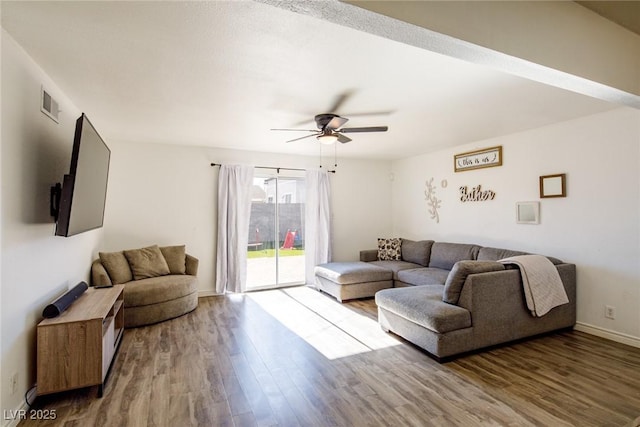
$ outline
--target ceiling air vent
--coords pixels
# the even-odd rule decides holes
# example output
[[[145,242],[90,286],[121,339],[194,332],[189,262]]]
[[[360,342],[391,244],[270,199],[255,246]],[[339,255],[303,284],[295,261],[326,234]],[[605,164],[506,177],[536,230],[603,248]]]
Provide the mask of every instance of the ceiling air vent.
[[[58,103],[51,96],[42,86],[41,89],[41,111],[50,118],[58,124],[59,108]]]

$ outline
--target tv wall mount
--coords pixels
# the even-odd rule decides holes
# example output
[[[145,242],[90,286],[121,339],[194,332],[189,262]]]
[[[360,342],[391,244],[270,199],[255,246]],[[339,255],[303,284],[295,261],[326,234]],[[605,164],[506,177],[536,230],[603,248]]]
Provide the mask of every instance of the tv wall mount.
[[[57,221],[59,213],[60,202],[61,198],[62,191],[62,187],[61,183],[57,183],[50,187],[50,215]]]

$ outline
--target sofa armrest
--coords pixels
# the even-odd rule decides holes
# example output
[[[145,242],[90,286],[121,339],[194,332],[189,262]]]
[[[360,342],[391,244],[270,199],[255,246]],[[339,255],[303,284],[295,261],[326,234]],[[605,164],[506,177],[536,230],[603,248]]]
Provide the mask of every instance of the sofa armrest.
[[[522,284],[519,270],[511,269],[506,270],[472,274],[468,275],[462,288],[459,299],[457,304],[473,313],[482,314],[485,310],[487,315],[498,307],[502,307],[503,303],[509,301],[507,305],[513,305],[514,299],[519,300],[523,296]],[[501,317],[501,313],[493,313],[497,317]],[[520,309],[522,305],[518,304],[516,308]]]
[[[503,298],[510,296],[515,296],[522,297],[522,304],[526,305],[521,277],[519,269],[507,269],[503,271],[487,272],[468,275],[463,287],[458,304],[472,312],[477,308],[473,305],[487,302],[491,299],[501,300]],[[576,305],[576,269],[575,264],[562,263],[556,266],[571,305]]]
[[[188,275],[197,276],[197,273],[199,264],[199,260],[195,257],[192,256],[188,254],[186,254],[185,267],[185,273]]]
[[[458,301],[458,305],[470,311],[474,328],[478,328],[478,335],[483,337],[489,345],[505,339],[514,339],[565,327],[574,326],[576,319],[576,272],[574,264],[559,264],[557,268],[569,299],[569,303],[555,308],[549,313],[541,317],[533,317],[526,305],[520,271],[516,269],[509,269],[502,271],[472,274],[467,277]]]
[[[364,250],[360,251],[360,261],[366,262],[370,262],[377,261],[378,259],[378,250],[376,249],[373,249],[369,250]]]
[[[101,286],[105,287],[108,286],[112,286],[113,284],[106,270],[102,264],[99,259],[93,261],[91,268],[91,280],[90,282],[91,286]]]

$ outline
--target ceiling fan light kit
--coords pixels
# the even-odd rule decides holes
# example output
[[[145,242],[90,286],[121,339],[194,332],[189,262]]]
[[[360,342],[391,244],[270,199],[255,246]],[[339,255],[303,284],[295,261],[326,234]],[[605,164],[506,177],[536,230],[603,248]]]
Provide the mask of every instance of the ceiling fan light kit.
[[[338,139],[338,135],[336,135],[332,133],[324,133],[316,137],[318,141],[322,144],[327,145],[333,145]]]

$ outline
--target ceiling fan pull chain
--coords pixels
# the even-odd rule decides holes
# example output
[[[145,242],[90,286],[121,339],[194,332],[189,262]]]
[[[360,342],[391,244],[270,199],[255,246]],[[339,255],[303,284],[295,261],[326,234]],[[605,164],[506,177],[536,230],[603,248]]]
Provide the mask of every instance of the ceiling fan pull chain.
[[[334,169],[337,168],[337,143],[335,143],[334,146]]]

